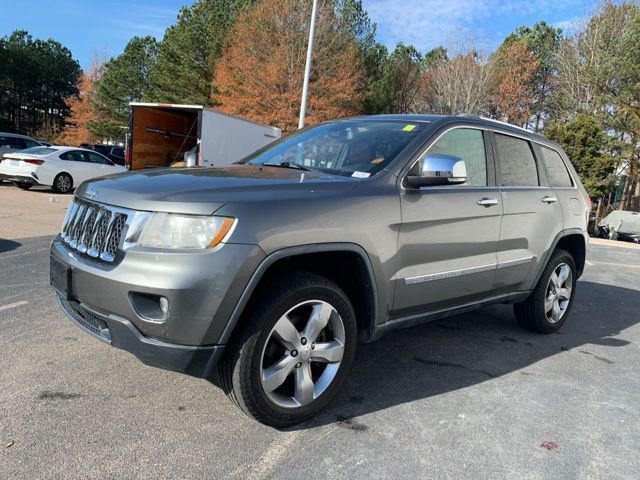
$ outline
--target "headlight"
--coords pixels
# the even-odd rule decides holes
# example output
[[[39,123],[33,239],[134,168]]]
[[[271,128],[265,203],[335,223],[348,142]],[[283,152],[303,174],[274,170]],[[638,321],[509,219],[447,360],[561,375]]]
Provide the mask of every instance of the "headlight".
[[[214,247],[220,243],[230,231],[235,222],[235,218],[211,216],[199,216],[162,213],[158,212],[151,215],[138,238],[138,245],[145,247],[184,249],[202,249]]]

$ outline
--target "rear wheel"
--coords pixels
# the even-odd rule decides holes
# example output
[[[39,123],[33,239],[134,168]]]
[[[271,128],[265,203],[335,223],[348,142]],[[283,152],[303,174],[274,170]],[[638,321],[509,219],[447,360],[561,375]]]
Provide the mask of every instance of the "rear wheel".
[[[73,182],[72,178],[69,174],[65,173],[60,173],[55,177],[52,188],[57,193],[68,193],[73,187]]]
[[[29,190],[33,185],[29,183],[15,183],[14,185],[23,190]]]
[[[245,413],[265,424],[280,428],[301,422],[315,415],[329,403],[345,379],[355,353],[357,335],[354,311],[347,297],[338,286],[324,277],[304,272],[296,272],[287,276],[279,285],[264,292],[251,310],[243,329],[229,347],[219,367],[224,390]]]
[[[524,302],[514,305],[514,311],[517,321],[523,327],[541,333],[551,333],[558,330],[564,323],[568,317],[572,306],[577,277],[576,267],[572,256],[564,250],[557,250],[551,258],[532,293]]]

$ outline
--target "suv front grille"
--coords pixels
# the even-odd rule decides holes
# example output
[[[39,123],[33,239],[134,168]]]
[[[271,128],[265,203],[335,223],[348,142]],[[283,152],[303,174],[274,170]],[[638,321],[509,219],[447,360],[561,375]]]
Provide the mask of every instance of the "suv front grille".
[[[76,198],[69,207],[62,226],[61,237],[66,245],[82,254],[107,262],[113,262],[122,244],[124,230],[129,216],[124,210],[109,206],[81,200]]]

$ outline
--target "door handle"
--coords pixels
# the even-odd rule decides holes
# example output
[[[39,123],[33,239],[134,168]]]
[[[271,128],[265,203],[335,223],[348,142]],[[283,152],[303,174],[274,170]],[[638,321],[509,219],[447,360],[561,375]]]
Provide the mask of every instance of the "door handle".
[[[498,205],[498,200],[493,198],[483,198],[477,201],[477,205],[488,207]]]
[[[547,196],[545,196],[541,198],[541,201],[544,203],[551,204],[556,202],[559,200],[555,197]]]

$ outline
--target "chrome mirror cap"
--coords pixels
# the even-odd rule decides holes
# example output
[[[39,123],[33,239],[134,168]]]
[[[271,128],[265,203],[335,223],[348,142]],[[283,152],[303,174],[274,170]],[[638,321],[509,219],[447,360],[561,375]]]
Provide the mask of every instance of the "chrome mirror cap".
[[[421,161],[421,169],[419,175],[412,175],[410,174],[406,177],[407,183],[410,187],[419,188],[423,186],[444,185],[458,184],[466,182],[467,178],[466,163],[459,157],[451,155],[437,154],[426,154]]]

